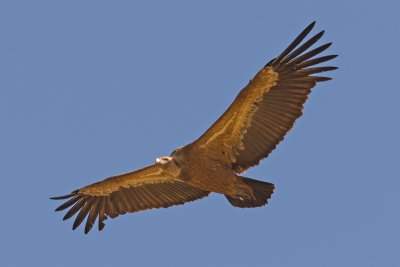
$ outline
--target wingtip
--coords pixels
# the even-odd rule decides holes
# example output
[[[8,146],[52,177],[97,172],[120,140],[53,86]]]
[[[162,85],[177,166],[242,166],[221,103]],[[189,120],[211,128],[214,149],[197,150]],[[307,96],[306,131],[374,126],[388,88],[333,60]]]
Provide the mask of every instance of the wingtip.
[[[102,231],[104,228],[105,224],[102,222],[100,223],[99,224],[99,229],[98,227],[99,231]]]
[[[315,77],[315,81],[318,82],[322,82],[332,80],[332,78],[330,77],[316,76],[312,76]]]
[[[80,224],[81,223],[77,223],[77,222],[75,219],[73,226],[72,225],[72,230],[76,230],[77,228]]]
[[[305,29],[304,32],[309,32],[314,28],[316,24],[316,20],[312,21]]]
[[[59,207],[54,210],[56,212],[64,210],[60,207],[62,206]]]
[[[61,200],[69,198],[75,195],[76,194],[71,193],[70,194],[61,196],[54,197],[50,197],[51,200]]]
[[[92,227],[88,228],[89,229],[85,228],[84,231],[85,236],[86,235],[90,232],[91,228]]]
[[[65,199],[70,198],[73,196],[75,196],[78,192],[78,190],[76,190],[74,191],[69,194],[61,196],[54,197],[50,197],[51,200],[61,200]]]
[[[314,21],[308,25],[294,40],[292,43],[290,43],[288,47],[286,47],[280,55],[275,58],[271,64],[272,65],[279,62],[285,57],[302,42],[305,38],[312,30],[316,23],[316,21]]]

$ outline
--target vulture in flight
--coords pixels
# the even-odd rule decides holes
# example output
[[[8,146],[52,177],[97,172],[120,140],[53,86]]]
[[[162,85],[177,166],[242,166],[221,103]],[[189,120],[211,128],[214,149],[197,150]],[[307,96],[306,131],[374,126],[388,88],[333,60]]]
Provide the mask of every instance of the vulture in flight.
[[[231,105],[213,125],[197,140],[185,146],[177,148],[168,156],[157,158],[154,164],[136,171],[111,177],[99,182],[85,186],[67,195],[51,198],[57,200],[67,200],[56,211],[68,210],[63,219],[69,219],[77,213],[73,226],[74,230],[86,219],[84,233],[89,233],[97,218],[99,231],[103,229],[107,218],[154,208],[165,208],[203,198],[213,192],[223,194],[233,206],[243,208],[259,207],[265,205],[274,191],[274,184],[245,177],[239,175],[268,156],[282,140],[303,112],[303,106],[314,86],[319,82],[330,80],[332,78],[313,75],[338,68],[331,66],[315,66],[332,59],[338,55],[319,55],[332,44],[329,43],[310,49],[323,35],[324,31],[320,32],[303,42],[315,25],[315,20],[279,55],[264,66],[238,95]]]

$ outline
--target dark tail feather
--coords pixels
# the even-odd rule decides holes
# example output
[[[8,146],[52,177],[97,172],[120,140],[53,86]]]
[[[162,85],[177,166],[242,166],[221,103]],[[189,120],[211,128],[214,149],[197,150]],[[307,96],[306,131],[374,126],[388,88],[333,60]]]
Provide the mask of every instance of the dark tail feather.
[[[270,198],[273,193],[275,187],[274,184],[257,180],[252,179],[244,177],[241,177],[245,183],[253,189],[255,199],[244,199],[236,198],[226,195],[225,195],[228,200],[233,206],[243,208],[259,207],[264,205],[268,203],[268,199]]]

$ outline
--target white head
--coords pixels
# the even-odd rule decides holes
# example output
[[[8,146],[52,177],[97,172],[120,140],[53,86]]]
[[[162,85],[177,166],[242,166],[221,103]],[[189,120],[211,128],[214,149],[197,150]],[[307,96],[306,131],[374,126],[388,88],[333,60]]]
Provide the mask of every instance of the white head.
[[[160,164],[163,170],[164,171],[174,177],[178,177],[181,171],[180,167],[178,167],[175,161],[172,157],[168,156],[166,156],[162,157],[156,158],[155,162],[156,164]]]
[[[160,164],[165,164],[171,161],[172,159],[172,157],[168,156],[163,156],[165,157],[160,157],[156,158],[155,163]]]

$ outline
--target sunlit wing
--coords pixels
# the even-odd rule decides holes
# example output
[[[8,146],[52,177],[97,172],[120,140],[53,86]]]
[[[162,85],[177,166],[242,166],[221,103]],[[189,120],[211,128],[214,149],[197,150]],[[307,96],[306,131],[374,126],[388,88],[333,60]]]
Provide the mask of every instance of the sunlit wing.
[[[206,196],[210,193],[196,188],[177,180],[162,171],[162,167],[157,164],[133,172],[112,177],[77,190],[65,196],[51,198],[54,199],[70,199],[56,209],[58,211],[70,208],[64,217],[65,221],[77,213],[73,226],[74,231],[87,217],[85,228],[85,234],[90,231],[97,218],[99,230],[104,229],[104,221],[109,217],[114,218],[120,215],[155,208],[163,208],[186,203]]]
[[[244,171],[250,167],[258,164],[260,160],[269,155],[292,127],[296,119],[302,115],[303,106],[311,90],[318,82],[330,80],[331,78],[310,75],[336,69],[330,66],[318,67],[313,66],[333,59],[337,55],[331,55],[315,57],[329,47],[331,43],[324,44],[308,52],[305,52],[323,36],[324,30],[300,45],[316,23],[313,22],[276,58],[262,68],[243,90],[239,94],[232,104],[218,120],[196,141],[191,145],[197,149],[205,149],[209,155],[223,160],[239,173]]]

